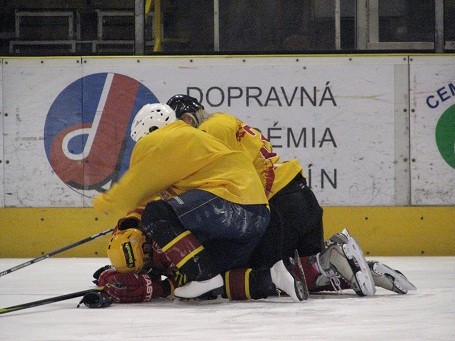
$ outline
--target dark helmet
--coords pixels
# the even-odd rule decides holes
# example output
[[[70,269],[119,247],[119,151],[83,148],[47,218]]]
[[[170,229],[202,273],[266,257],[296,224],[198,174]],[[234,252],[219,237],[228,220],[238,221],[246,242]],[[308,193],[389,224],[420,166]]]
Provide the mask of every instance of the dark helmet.
[[[169,99],[166,103],[175,111],[177,119],[180,119],[184,113],[194,113],[200,109],[204,109],[204,106],[199,103],[195,98],[187,95],[181,94],[177,94]]]

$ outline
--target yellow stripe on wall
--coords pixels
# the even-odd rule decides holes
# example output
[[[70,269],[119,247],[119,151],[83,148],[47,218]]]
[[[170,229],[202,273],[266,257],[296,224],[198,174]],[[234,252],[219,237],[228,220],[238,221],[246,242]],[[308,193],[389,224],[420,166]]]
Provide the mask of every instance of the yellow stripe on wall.
[[[420,255],[443,256],[455,255],[455,206],[430,206],[423,207],[330,207],[324,208],[324,234],[326,238],[346,227],[352,236],[356,237],[366,255],[379,256],[416,256]]]
[[[358,239],[366,255],[371,256],[417,256],[421,255],[442,256],[455,255],[455,206],[423,207],[324,207],[324,233],[326,239],[346,227],[352,235]],[[2,208],[0,212],[0,237],[1,243],[0,258],[35,258],[51,252],[115,226],[119,217],[98,216],[92,208]],[[107,257],[106,250],[110,237],[107,235],[60,253],[54,257]]]
[[[66,246],[111,228],[117,224],[118,217],[99,216],[93,208],[1,208],[0,213],[0,236],[1,241],[0,258],[35,258]],[[107,257],[106,249],[110,239],[110,234],[108,234],[54,256],[69,257]]]

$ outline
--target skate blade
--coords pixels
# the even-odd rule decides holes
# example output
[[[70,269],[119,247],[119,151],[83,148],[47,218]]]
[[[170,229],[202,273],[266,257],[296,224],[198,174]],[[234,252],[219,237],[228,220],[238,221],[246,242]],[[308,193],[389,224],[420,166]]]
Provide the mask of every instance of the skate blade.
[[[418,289],[404,276],[400,273],[381,263],[378,262],[373,265],[373,270],[376,274],[380,275],[384,275],[391,279],[393,285],[403,292],[404,295],[409,291],[414,291]]]
[[[293,267],[293,270],[297,278],[297,281],[295,281],[295,286],[297,290],[298,290],[303,301],[304,300],[308,300],[309,296],[309,292],[303,268],[299,254],[297,250],[295,250],[295,253],[294,258],[290,258],[290,261]]]
[[[373,278],[369,267],[362,250],[355,238],[351,237],[346,229],[341,232],[348,238],[347,243],[343,244],[342,248],[349,262],[360,271],[356,271],[356,278],[363,295],[369,296],[375,294],[376,290]]]

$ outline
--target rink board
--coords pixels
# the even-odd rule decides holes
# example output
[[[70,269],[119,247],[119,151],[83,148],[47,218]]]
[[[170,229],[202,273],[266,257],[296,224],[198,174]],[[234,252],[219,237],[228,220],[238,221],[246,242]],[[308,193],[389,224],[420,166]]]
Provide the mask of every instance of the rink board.
[[[455,206],[455,156],[454,152],[455,92],[455,54],[435,55],[392,54],[388,55],[307,55],[267,56],[91,57],[1,58],[0,121],[3,138],[0,142],[0,207],[56,207],[89,208],[94,197],[110,187],[126,171],[134,143],[129,134],[133,117],[145,103],[165,102],[175,93],[185,93],[197,97],[210,113],[218,111],[231,113],[262,132],[283,160],[298,159],[302,165],[309,184],[323,206]]]
[[[366,255],[375,256],[416,256],[421,255],[442,256],[455,255],[455,207],[450,206],[427,207],[324,207],[324,230],[326,239],[346,227],[359,241]],[[0,249],[0,258],[34,258],[62,248],[115,226],[117,220],[112,217],[98,216],[92,208],[6,208],[0,210],[2,245]],[[106,235],[61,253],[55,256],[72,257],[106,257],[106,248],[110,237]]]

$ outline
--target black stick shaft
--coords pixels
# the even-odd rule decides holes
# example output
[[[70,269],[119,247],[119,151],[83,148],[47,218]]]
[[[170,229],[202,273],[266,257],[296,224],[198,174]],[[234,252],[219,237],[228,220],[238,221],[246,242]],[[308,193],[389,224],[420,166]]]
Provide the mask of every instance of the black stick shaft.
[[[88,293],[93,292],[102,291],[104,287],[99,287],[81,291],[72,293],[54,297],[41,300],[22,304],[9,307],[5,308],[0,308],[0,314],[2,314],[15,311],[34,307],[38,306],[57,302],[74,298],[83,296]]]
[[[49,253],[33,259],[6,270],[0,272],[0,277],[25,267],[33,264],[70,249],[75,247],[81,245],[105,235],[113,231],[115,229],[111,228],[111,229],[104,231],[86,238]]]

